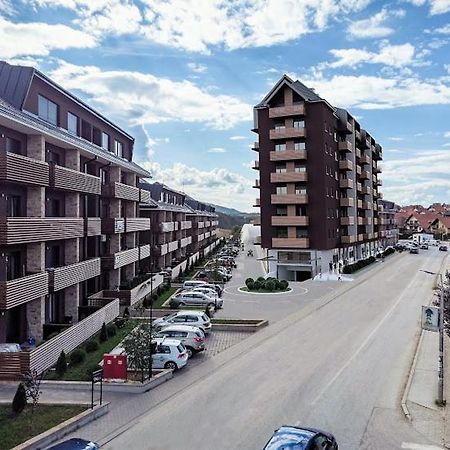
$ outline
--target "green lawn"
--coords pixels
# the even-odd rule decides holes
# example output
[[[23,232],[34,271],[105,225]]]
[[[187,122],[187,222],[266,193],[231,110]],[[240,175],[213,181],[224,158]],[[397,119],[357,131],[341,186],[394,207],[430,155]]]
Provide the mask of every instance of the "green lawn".
[[[78,381],[90,381],[90,376],[87,372],[91,373],[92,371],[101,368],[97,365],[102,359],[104,354],[109,352],[121,342],[128,333],[136,326],[137,322],[129,319],[123,328],[118,329],[117,334],[111,337],[105,342],[99,342],[98,338],[99,333],[90,339],[97,339],[99,346],[98,350],[91,353],[87,353],[85,361],[74,366],[69,367],[67,371],[62,378],[59,378],[55,372],[48,372],[45,377],[45,379],[55,380]]]
[[[30,405],[19,416],[13,415],[12,410],[10,405],[0,405],[0,448],[6,449],[10,449],[27,440],[86,410],[86,406],[70,405],[72,406],[54,405],[38,405],[33,414]]]
[[[279,290],[273,290],[269,291],[269,290],[263,288],[256,290],[251,290],[251,291],[245,286],[240,288],[241,291],[255,293],[266,293],[271,294],[284,292],[288,292],[292,290],[289,286],[287,289]]]
[[[154,302],[153,307],[155,309],[161,308],[165,301],[167,301],[169,297],[170,297],[176,292],[178,288],[170,287],[172,288],[170,288],[159,296],[157,300]]]

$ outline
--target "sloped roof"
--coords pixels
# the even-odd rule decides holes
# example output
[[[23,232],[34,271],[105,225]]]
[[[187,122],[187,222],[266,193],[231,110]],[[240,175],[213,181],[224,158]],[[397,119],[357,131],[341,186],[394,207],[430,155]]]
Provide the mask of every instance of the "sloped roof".
[[[450,229],[450,216],[440,215],[438,216],[437,216],[433,222],[433,224],[437,222],[438,221],[443,224],[445,228]]]
[[[28,67],[10,65],[4,61],[0,61],[0,97],[16,108],[21,110],[29,89],[34,72],[35,69]]]
[[[410,214],[408,218],[405,220],[410,220],[410,218],[414,217],[417,221],[423,230],[428,230],[430,226],[437,217],[441,217],[443,216],[438,216],[437,214],[429,212],[416,212],[411,214]]]

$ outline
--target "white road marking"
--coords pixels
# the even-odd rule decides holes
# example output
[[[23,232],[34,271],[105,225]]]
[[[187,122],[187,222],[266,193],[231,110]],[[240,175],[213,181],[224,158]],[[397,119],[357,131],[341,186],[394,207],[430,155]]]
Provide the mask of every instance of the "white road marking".
[[[443,450],[443,447],[432,445],[420,444],[403,442],[401,447],[402,449],[415,450]]]

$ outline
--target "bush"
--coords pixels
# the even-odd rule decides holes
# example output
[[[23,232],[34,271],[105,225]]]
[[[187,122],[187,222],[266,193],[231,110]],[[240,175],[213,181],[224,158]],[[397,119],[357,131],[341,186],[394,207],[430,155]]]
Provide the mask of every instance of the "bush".
[[[250,284],[252,284],[252,286],[254,282],[253,278],[247,278],[245,281],[245,283],[248,289],[249,288],[250,290],[249,285]]]
[[[169,301],[169,307],[172,309],[178,309],[179,305],[178,301],[177,301],[173,298],[172,297]]]
[[[258,278],[254,283],[254,285],[253,290],[257,290],[256,291],[262,288],[263,285],[259,280]]]
[[[257,278],[257,281],[261,282],[259,283],[264,283],[266,281],[264,277],[261,276]]]
[[[270,280],[269,280],[265,282],[265,289],[271,292],[271,291],[275,290],[275,285],[274,281]]]
[[[92,376],[92,372],[94,372],[100,369],[99,365],[95,363],[94,363],[90,365],[86,368],[86,372],[85,370],[86,375],[89,379],[90,380]]]
[[[73,366],[74,365],[78,364],[84,361],[86,357],[86,353],[83,349],[79,348],[80,349],[75,349],[70,355],[70,362]]]
[[[60,355],[56,363],[56,367],[55,367],[57,375],[60,377],[62,377],[67,370],[67,360],[66,355],[64,351],[61,351]]]
[[[85,346],[86,352],[90,353],[95,351],[98,350],[99,346],[98,342],[95,340],[90,340],[86,342]]]
[[[107,330],[108,338],[116,335],[117,333],[117,328],[115,324],[113,323],[109,323],[106,328]]]
[[[24,409],[27,403],[27,400],[25,387],[24,383],[19,383],[18,387],[15,394],[12,404],[12,409],[13,413],[18,414],[20,414]]]
[[[249,291],[254,290],[254,282],[252,281],[247,283],[246,284],[247,288]]]
[[[279,282],[280,290],[285,290],[287,289],[289,285],[288,281],[284,280],[282,280]]]
[[[100,334],[100,342],[104,342],[107,341],[108,337],[107,328],[106,329],[106,324],[103,322]]]

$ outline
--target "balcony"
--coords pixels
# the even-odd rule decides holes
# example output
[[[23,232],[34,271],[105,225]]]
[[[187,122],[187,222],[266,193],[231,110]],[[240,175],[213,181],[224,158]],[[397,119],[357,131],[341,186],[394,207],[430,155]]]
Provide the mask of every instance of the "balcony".
[[[257,161],[254,161],[252,168],[252,169],[257,170],[259,170],[259,160],[255,160]]]
[[[125,224],[125,218],[104,218],[102,219],[101,220],[101,226],[102,234],[109,234],[124,233],[126,229]]]
[[[271,222],[272,226],[308,226],[309,224],[309,217],[307,216],[272,216],[271,218]]]
[[[283,172],[271,173],[270,176],[270,180],[272,183],[276,183],[280,182],[284,183],[291,182],[306,182],[308,179],[308,175],[306,171],[302,172],[297,172],[293,171],[295,172]]]
[[[197,241],[198,239],[198,243],[199,242],[203,241],[205,238],[204,232],[203,234],[199,234],[198,237]]]
[[[364,239],[364,234],[360,233],[362,234],[358,234],[357,236],[357,240],[359,241],[363,241]]]
[[[33,300],[40,297],[47,295],[49,291],[48,286],[48,272],[43,272],[11,280],[0,282],[0,310],[10,309]]]
[[[361,217],[357,217],[357,225],[363,225],[363,219],[365,218]]]
[[[370,195],[372,193],[372,189],[368,186],[363,186],[361,190],[362,193],[368,195]]]
[[[377,195],[378,199],[383,199],[383,194],[380,192],[378,192],[378,197]]]
[[[340,198],[340,206],[343,207],[354,207],[354,199],[352,198]]]
[[[50,165],[50,185],[58,189],[100,195],[101,193],[101,180],[99,177],[57,165]]]
[[[357,183],[357,191],[360,192],[362,191],[362,185],[361,183]]]
[[[361,158],[361,150],[357,147],[356,146],[355,153],[355,154],[357,158]]]
[[[383,184],[382,180],[380,179],[376,179],[376,183],[378,186],[382,186]]]
[[[353,147],[351,143],[347,141],[340,141],[338,144],[338,146],[339,150],[348,152],[352,152],[353,151]]]
[[[159,244],[157,248],[158,248],[159,252],[159,255],[162,256],[166,255],[168,252],[168,244]]]
[[[366,210],[368,210],[372,209],[372,204],[371,202],[363,201],[362,204],[362,208]]]
[[[151,226],[151,218],[139,217],[137,218],[126,218],[125,221],[125,228],[127,233],[130,232],[146,231],[150,230]]]
[[[351,244],[356,242],[356,236],[344,235],[342,235],[341,238],[341,243],[344,244]]]
[[[252,145],[252,150],[255,151],[257,151],[258,153],[259,149],[259,142],[254,142],[253,147]]]
[[[269,108],[269,118],[285,117],[292,116],[301,115],[305,115],[305,108],[304,104],[293,104],[295,105],[277,107]]]
[[[111,183],[103,185],[102,190],[102,195],[115,198],[127,200],[138,202],[140,201],[140,190],[139,188],[122,183],[118,182],[111,182]]]
[[[0,152],[0,180],[3,181],[18,182],[16,183],[44,186],[49,186],[49,165],[45,162],[8,152]]]
[[[356,173],[360,176],[362,172],[362,169],[360,165],[357,165],[356,168]]]
[[[180,229],[183,230],[191,229],[192,227],[192,221],[181,221],[180,225]]]
[[[199,229],[204,228],[205,224],[205,222],[203,221],[199,222],[198,221],[197,225]]]
[[[254,202],[253,207],[260,207],[260,198],[256,198],[255,200],[255,204]]]
[[[339,169],[349,171],[353,170],[353,162],[349,160],[340,160],[339,163]]]
[[[372,223],[372,218],[370,217],[364,217],[363,220],[363,225],[371,225]]]
[[[101,234],[101,229],[102,219],[97,217],[87,217],[89,218],[84,218],[84,232],[85,236],[97,236]]]
[[[382,230],[378,232],[378,236],[381,238],[386,237],[387,233],[387,231],[383,230]]]
[[[347,226],[354,225],[355,223],[355,218],[352,216],[348,216],[350,217],[341,217],[340,220],[340,224],[343,226]]]
[[[366,171],[367,170],[362,170],[360,175],[361,179],[370,179],[371,177],[370,172]]]
[[[356,139],[360,140],[361,138],[361,134],[359,129],[358,131],[355,127],[355,135]]]
[[[187,237],[180,240],[180,248],[183,248],[192,243],[192,237]]]
[[[256,218],[252,220],[254,221],[250,222],[254,225],[259,226],[261,225],[261,219],[259,216]]]
[[[363,205],[363,201],[361,200],[357,200],[357,208],[362,209]]]
[[[0,245],[22,244],[26,243],[57,240],[79,238],[84,236],[84,218],[53,217],[49,218],[25,217],[8,217],[0,219]]]
[[[58,291],[87,280],[101,274],[101,258],[94,258],[88,260],[65,266],[56,268],[49,272],[50,281],[49,283],[51,291]]]
[[[207,228],[211,226],[211,221],[206,221],[205,223],[205,227],[207,227]]]
[[[309,238],[272,238],[272,247],[275,248],[294,248],[305,249],[309,248]]]
[[[306,137],[306,128],[301,128],[288,127],[284,128],[278,129],[273,129],[269,130],[269,138],[273,140],[281,139],[285,139],[302,138]]]
[[[348,134],[350,134],[353,132],[353,128],[352,123],[346,120],[345,122],[339,121],[338,128],[339,126],[339,131],[344,132]]]
[[[173,241],[168,243],[168,252],[172,252],[178,249],[178,241]]]
[[[140,248],[136,247],[131,249],[120,251],[108,256],[102,257],[102,269],[110,270],[113,269],[117,269],[124,266],[135,262],[139,260],[139,249]]]
[[[274,204],[307,204],[308,202],[308,196],[305,194],[286,194],[282,195],[276,194],[272,194],[271,197],[271,203]]]
[[[354,183],[353,180],[349,179],[340,178],[339,183],[340,188],[348,189],[352,189],[354,187]]]
[[[149,191],[142,189],[140,189],[140,203],[151,203],[151,195]]]
[[[175,222],[163,222],[161,223],[160,224],[160,231],[163,232],[170,232],[175,231]]]
[[[206,232],[204,235],[205,240],[206,239],[210,237],[211,235],[211,233],[210,232]]]
[[[253,188],[260,188],[260,183],[259,179],[257,179],[254,181]]]
[[[360,164],[366,164],[370,165],[371,163],[371,158],[365,154],[362,154],[361,158],[360,156]]]
[[[374,163],[372,167],[373,167],[373,172],[374,174],[378,174],[382,172],[382,171],[381,167],[378,166]]]
[[[306,160],[307,158],[307,152],[304,148],[303,150],[297,150],[275,151],[271,151],[270,154],[270,161],[277,161],[300,160]]]
[[[145,259],[146,258],[150,256],[150,244],[145,244],[147,245],[140,246],[139,249],[139,260]]]

